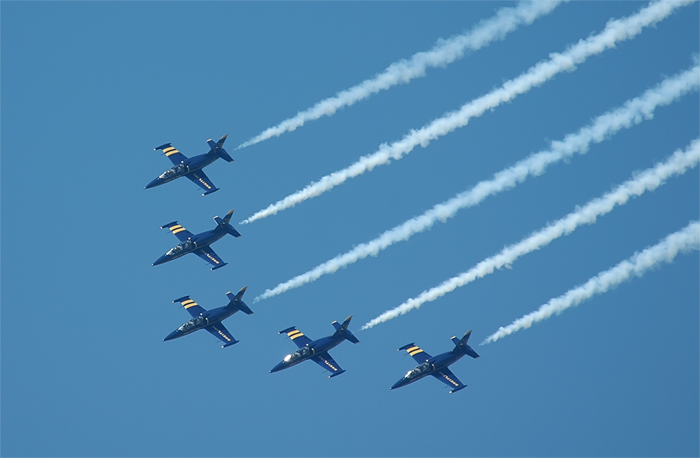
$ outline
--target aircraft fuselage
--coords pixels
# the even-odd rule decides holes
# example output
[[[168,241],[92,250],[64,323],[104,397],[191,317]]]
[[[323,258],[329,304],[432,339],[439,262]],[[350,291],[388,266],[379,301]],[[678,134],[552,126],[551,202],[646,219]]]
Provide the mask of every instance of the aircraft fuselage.
[[[197,234],[172,248],[152,264],[157,265],[165,263],[181,257],[202,248],[207,247],[225,236],[227,233],[225,229],[217,226],[217,228]]]
[[[399,388],[415,382],[427,376],[437,372],[451,365],[463,357],[464,353],[451,351],[432,357],[425,362],[416,367],[410,371],[400,380],[393,385],[391,389]]]
[[[228,307],[220,307],[215,309],[209,310],[185,323],[177,329],[169,334],[163,341],[166,341],[178,338],[187,335],[204,328],[210,325],[218,323],[231,316],[239,310]]]
[[[327,336],[314,341],[299,349],[295,352],[286,356],[285,357],[282,362],[278,363],[270,372],[276,372],[296,365],[310,359],[314,356],[328,351],[339,345],[346,337],[339,337]]]
[[[200,170],[217,160],[219,156],[212,154],[204,154],[189,158],[167,170],[150,182],[146,187],[146,189],[162,185],[193,172]]]

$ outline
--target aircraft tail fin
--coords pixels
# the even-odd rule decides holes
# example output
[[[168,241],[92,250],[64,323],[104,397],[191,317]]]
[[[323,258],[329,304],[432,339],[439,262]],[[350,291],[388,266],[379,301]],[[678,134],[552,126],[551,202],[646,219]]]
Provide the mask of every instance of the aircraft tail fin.
[[[237,309],[249,315],[254,313],[242,300],[242,298],[248,286],[244,286],[238,293],[234,295],[231,291],[226,294],[230,301],[228,306],[232,306]]]
[[[342,335],[345,339],[353,343],[359,343],[359,341],[348,329],[349,324],[352,318],[352,314],[340,325],[336,320],[332,324],[336,330],[334,336]]]
[[[458,352],[462,352],[469,356],[476,359],[481,356],[475,352],[472,347],[468,346],[468,341],[471,335],[472,331],[473,330],[469,330],[460,340],[455,335],[451,339],[455,345],[455,349],[452,351]]]
[[[231,224],[230,226],[230,221],[235,210],[231,209],[222,220],[219,216],[214,217],[214,221],[216,222],[218,226],[223,227],[226,231],[226,232],[235,237],[240,237],[241,235]]]
[[[228,134],[222,136],[220,140],[215,143],[212,139],[206,140],[210,148],[209,154],[214,154],[218,156],[224,160],[228,162],[233,162],[234,160],[226,151],[223,147],[223,145],[228,135]]]

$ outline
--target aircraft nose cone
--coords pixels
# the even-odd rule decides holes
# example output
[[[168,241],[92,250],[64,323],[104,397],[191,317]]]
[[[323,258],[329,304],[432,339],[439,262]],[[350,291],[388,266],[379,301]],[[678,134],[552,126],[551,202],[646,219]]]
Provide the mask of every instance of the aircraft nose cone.
[[[156,186],[160,184],[160,182],[159,178],[155,178],[157,179],[154,179],[145,186],[145,189],[148,189]]]
[[[395,383],[390,389],[391,390],[399,388],[406,385],[407,384],[407,380],[404,378],[402,378],[402,379]]]
[[[155,261],[152,265],[154,266],[162,264],[168,261],[169,260],[167,256],[165,255],[163,255]]]
[[[272,373],[277,372],[279,371],[286,368],[286,366],[284,362],[280,362],[269,372]]]
[[[178,332],[177,330],[172,332],[169,335],[164,338],[164,341],[167,341],[175,339],[177,336],[178,338]]]

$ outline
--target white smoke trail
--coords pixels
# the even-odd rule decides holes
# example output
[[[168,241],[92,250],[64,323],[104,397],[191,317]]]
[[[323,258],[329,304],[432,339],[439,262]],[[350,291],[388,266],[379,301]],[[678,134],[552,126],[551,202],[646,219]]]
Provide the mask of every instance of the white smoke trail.
[[[696,90],[700,84],[700,66],[696,66],[688,70],[668,79],[636,98],[629,100],[625,104],[598,117],[592,123],[573,134],[569,134],[561,141],[552,142],[548,150],[536,153],[508,168],[496,173],[492,179],[482,181],[472,188],[436,205],[421,215],[413,218],[383,233],[379,237],[358,246],[319,265],[305,273],[284,282],[256,297],[255,301],[272,297],[316,280],[323,275],[335,273],[339,269],[369,256],[375,256],[381,251],[398,242],[407,240],[413,235],[431,228],[437,220],[444,222],[455,215],[461,209],[477,205],[490,196],[512,188],[526,180],[529,176],[542,174],[549,165],[570,157],[576,153],[585,153],[591,143],[601,142],[623,128],[628,128],[644,119],[651,119],[657,107],[669,104],[692,90]]]
[[[454,290],[505,266],[509,266],[521,256],[541,248],[559,237],[570,234],[581,225],[595,223],[597,218],[613,210],[616,206],[625,204],[632,197],[638,196],[647,191],[652,191],[663,184],[667,178],[685,173],[688,169],[696,166],[700,160],[700,139],[695,139],[684,152],[676,151],[668,160],[638,174],[612,191],[591,201],[582,207],[515,244],[504,248],[501,252],[480,262],[470,270],[452,278],[433,288],[420,294],[416,299],[412,298],[395,308],[385,312],[364,325],[363,330],[397,317],[419,307],[426,302],[433,301]]]
[[[271,215],[309,199],[315,197],[352,178],[371,170],[376,166],[389,163],[392,159],[398,160],[418,145],[425,147],[433,140],[467,124],[471,118],[479,116],[487,110],[492,109],[545,82],[564,70],[574,71],[576,65],[582,63],[589,57],[616,45],[618,42],[632,38],[640,33],[644,27],[654,24],[668,16],[676,9],[695,0],[665,0],[652,3],[634,15],[627,18],[608,22],[604,31],[599,34],[580,41],[561,54],[553,53],[548,60],[540,62],[516,78],[507,82],[500,88],[464,105],[458,110],[435,120],[418,130],[413,130],[402,139],[389,145],[383,143],[377,152],[363,157],[347,168],[330,174],[258,212],[240,224],[246,224]]]
[[[562,296],[552,299],[537,310],[516,320],[511,324],[505,327],[500,327],[498,331],[483,341],[481,345],[493,342],[538,322],[560,313],[569,307],[576,306],[596,294],[606,293],[609,289],[634,276],[642,276],[647,270],[665,262],[670,263],[679,252],[683,252],[700,249],[700,223],[696,221],[691,223],[683,229],[668,236],[656,245],[652,246],[624,261],[614,267],[595,276],[582,285],[569,291]]]
[[[545,1],[529,0],[520,3],[515,7],[501,8],[493,18],[483,20],[470,31],[446,40],[440,39],[431,51],[415,53],[410,59],[404,59],[392,64],[374,77],[322,101],[273,127],[267,129],[255,137],[240,145],[236,149],[244,148],[297,129],[307,122],[326,116],[332,116],[338,110],[367,98],[373,94],[400,84],[406,84],[415,78],[424,77],[427,68],[444,66],[462,58],[467,50],[477,50],[488,45],[493,41],[500,40],[523,24],[528,25],[540,17],[549,13],[560,4],[560,0]]]

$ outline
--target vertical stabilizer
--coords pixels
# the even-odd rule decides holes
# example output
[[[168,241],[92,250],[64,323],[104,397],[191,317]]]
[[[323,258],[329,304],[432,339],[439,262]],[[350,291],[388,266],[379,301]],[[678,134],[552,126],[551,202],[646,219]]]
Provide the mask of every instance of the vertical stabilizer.
[[[471,335],[472,331],[473,330],[469,330],[460,340],[455,335],[451,339],[456,346],[453,351],[460,351],[471,357],[476,359],[481,356],[473,350],[473,348],[468,345],[468,341]]]
[[[212,139],[207,140],[207,144],[209,145],[210,149],[209,154],[214,154],[218,156],[224,160],[228,162],[233,162],[234,160],[227,152],[223,147],[223,145],[228,135],[229,134],[223,135],[219,141],[215,143]]]
[[[338,324],[336,320],[332,324],[336,330],[334,337],[342,335],[345,339],[353,343],[359,343],[359,341],[348,329],[348,327],[352,318],[351,314],[342,324]]]
[[[229,291],[226,294],[230,301],[228,305],[229,307],[233,307],[249,315],[254,313],[242,300],[242,298],[248,286],[244,286],[236,295]]]
[[[218,216],[213,217],[215,222],[216,222],[218,227],[225,228],[226,232],[235,237],[240,237],[241,235],[230,223],[233,214],[235,209],[232,209],[227,213],[223,219]]]

